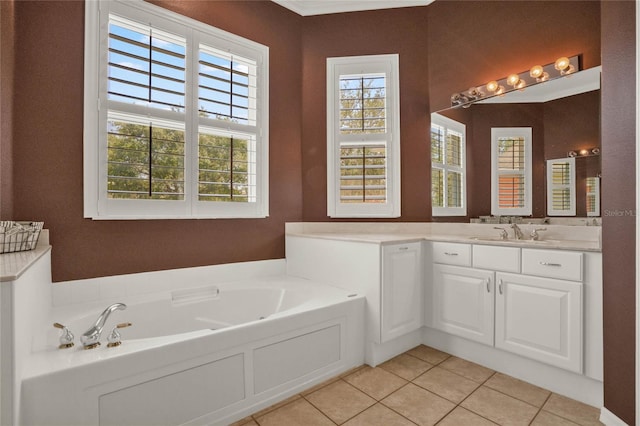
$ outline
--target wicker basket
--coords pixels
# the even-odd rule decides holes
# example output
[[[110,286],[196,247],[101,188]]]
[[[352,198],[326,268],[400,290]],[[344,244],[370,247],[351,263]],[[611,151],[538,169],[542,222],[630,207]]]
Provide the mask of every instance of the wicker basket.
[[[32,250],[36,247],[40,233],[45,222],[26,222],[0,221],[0,254]]]

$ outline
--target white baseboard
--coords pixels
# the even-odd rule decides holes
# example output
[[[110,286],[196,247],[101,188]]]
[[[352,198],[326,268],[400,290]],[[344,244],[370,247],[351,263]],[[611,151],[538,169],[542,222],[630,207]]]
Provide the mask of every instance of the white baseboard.
[[[600,416],[599,420],[603,423],[608,426],[630,426],[614,414],[604,407],[602,407]]]

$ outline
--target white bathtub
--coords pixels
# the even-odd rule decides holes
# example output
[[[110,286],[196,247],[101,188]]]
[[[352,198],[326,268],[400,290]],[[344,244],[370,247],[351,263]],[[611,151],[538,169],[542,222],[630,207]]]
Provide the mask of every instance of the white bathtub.
[[[59,331],[47,324],[34,337],[33,352],[25,364],[20,409],[20,424],[77,425],[213,424],[225,425],[326,379],[363,363],[364,298],[337,288],[291,277],[282,276],[189,287],[182,284],[180,289],[126,298],[109,298],[87,304],[76,304],[53,308],[50,319],[68,326],[76,336],[76,347],[69,349],[57,350]],[[127,303],[127,309],[113,312],[104,328],[101,347],[89,350],[80,349],[79,336],[90,327],[105,307],[114,302]],[[123,345],[109,349],[105,343],[110,330],[120,322],[132,322],[132,326],[121,330]]]

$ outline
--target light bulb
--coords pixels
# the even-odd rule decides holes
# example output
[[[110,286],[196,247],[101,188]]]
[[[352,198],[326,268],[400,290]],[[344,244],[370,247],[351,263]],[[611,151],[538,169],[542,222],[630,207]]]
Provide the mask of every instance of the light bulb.
[[[499,85],[498,85],[497,81],[494,80],[487,83],[486,88],[489,92],[494,92],[498,89]]]
[[[561,57],[556,60],[554,65],[555,69],[561,71],[566,69],[570,65],[570,61],[569,58],[565,57]]]
[[[502,95],[505,91],[505,87],[501,85],[500,85],[495,92],[495,95]]]
[[[526,82],[524,80],[520,79],[514,86],[514,88],[518,89],[522,89],[526,86]]]
[[[544,71],[543,67],[539,65],[536,65],[530,69],[530,76],[533,78],[539,78],[543,75]]]
[[[583,149],[579,151],[580,155],[585,156],[589,154],[589,150],[585,149]]]
[[[568,67],[561,71],[561,75],[566,75],[571,74],[575,71],[575,67],[574,66],[570,64]]]
[[[537,78],[536,79],[537,82],[543,82],[548,80],[549,78],[549,73],[545,72],[543,72],[541,76]]]
[[[568,157],[576,157],[577,155],[578,154],[574,151],[569,151],[568,153]]]
[[[591,150],[592,154],[597,155],[601,154],[600,153],[600,149],[596,147]]]
[[[514,86],[520,81],[519,75],[517,74],[512,74],[507,77],[507,84]]]

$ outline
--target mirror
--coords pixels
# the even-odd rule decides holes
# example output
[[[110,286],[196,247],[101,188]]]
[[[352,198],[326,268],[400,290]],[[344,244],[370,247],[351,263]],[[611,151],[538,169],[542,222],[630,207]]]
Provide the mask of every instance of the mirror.
[[[599,153],[600,145],[600,79],[601,67],[596,67],[560,78],[473,103],[467,108],[459,107],[436,111],[441,115],[466,125],[468,204],[467,214],[472,218],[491,214],[491,129],[505,127],[531,127],[533,132],[532,163],[532,217],[552,216],[547,213],[548,197],[547,172],[547,160],[567,158],[570,151],[577,153],[575,159],[573,191],[575,211],[571,215],[582,216],[595,215],[595,196],[591,190],[594,186],[593,180],[586,179],[600,177],[600,156],[591,154],[594,147]],[[589,155],[580,155],[581,150]],[[561,215],[566,216],[565,210]]]

